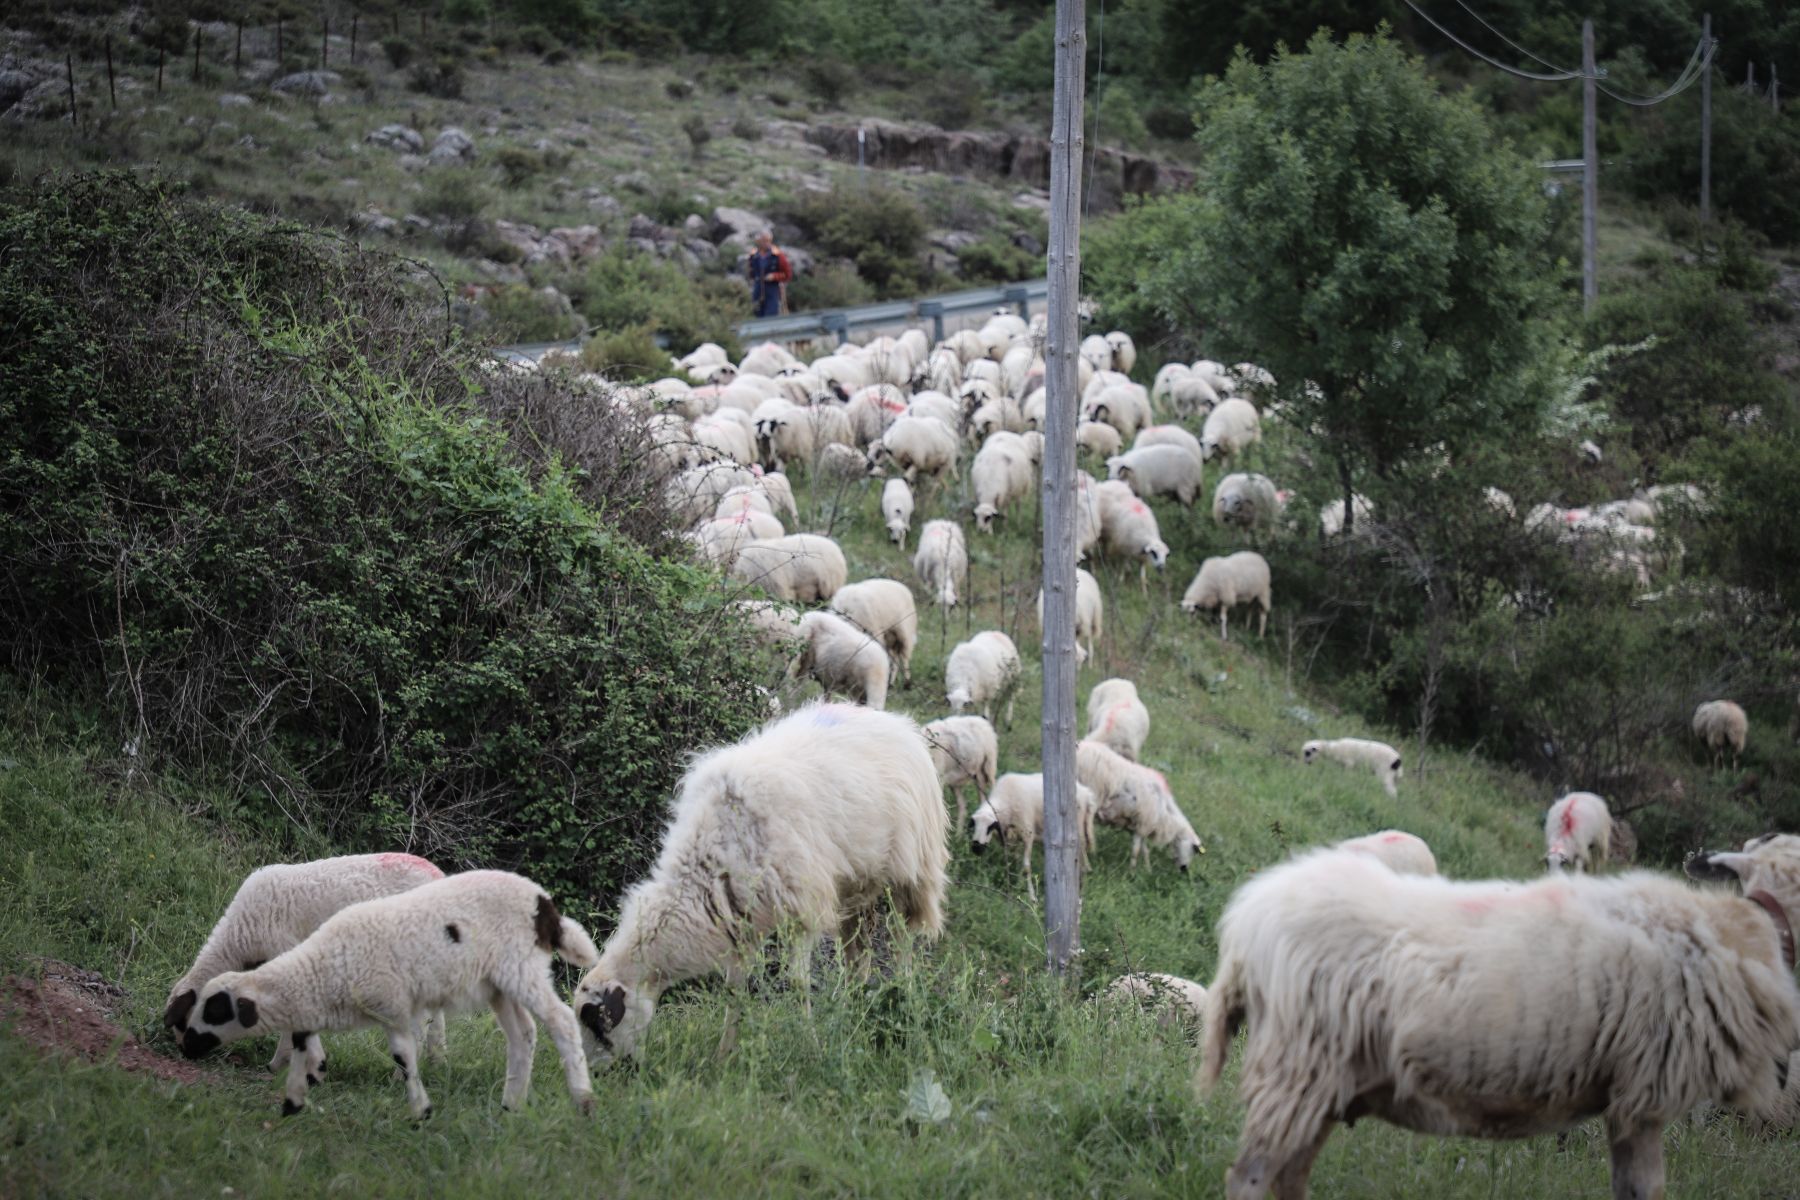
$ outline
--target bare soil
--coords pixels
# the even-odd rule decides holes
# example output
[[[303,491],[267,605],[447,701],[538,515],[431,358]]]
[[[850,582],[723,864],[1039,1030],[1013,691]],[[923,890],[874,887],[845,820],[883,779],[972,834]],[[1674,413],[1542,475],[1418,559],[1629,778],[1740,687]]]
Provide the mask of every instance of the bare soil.
[[[55,960],[44,960],[41,979],[13,974],[0,983],[0,1025],[46,1053],[66,1053],[90,1062],[111,1061],[122,1069],[182,1083],[206,1082],[212,1076],[195,1066],[147,1047],[118,1024],[113,1015],[127,1000],[123,989],[100,974]]]

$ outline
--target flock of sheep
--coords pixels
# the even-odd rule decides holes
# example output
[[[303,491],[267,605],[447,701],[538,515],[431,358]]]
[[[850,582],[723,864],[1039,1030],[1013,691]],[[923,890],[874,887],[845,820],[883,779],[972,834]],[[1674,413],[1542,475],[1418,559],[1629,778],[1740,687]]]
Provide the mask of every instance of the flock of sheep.
[[[803,364],[767,345],[734,365],[708,346],[679,362],[701,385],[671,378],[650,388],[652,450],[667,460],[670,502],[694,523],[693,546],[728,579],[768,594],[735,602],[792,674],[816,678],[828,694],[693,762],[678,786],[656,864],[621,900],[619,925],[602,949],[532,881],[494,870],[448,876],[410,854],[376,854],[265,868],[249,876],[169,999],[164,1019],[190,1057],[246,1036],[277,1033],[275,1066],[288,1065],[285,1112],[298,1112],[327,1069],[319,1033],[370,1025],[384,1028],[415,1116],[430,1111],[417,1064],[421,1048],[443,1050],[443,1013],[487,1004],[508,1041],[504,1107],[524,1101],[539,1021],[550,1030],[577,1106],[594,1107],[589,1068],[635,1054],[667,988],[705,975],[743,984],[776,937],[798,987],[806,988],[816,943],[831,936],[847,969],[870,969],[872,926],[887,903],[915,936],[897,943],[902,955],[942,934],[949,883],[948,788],[972,848],[1013,847],[1033,897],[1032,848],[1043,834],[1043,776],[1001,772],[996,716],[1008,727],[1022,659],[1005,632],[982,629],[954,647],[944,667],[945,717],[922,725],[884,709],[890,680],[909,681],[919,622],[912,585],[898,579],[849,580],[846,558],[830,537],[786,530],[799,515],[782,467],[859,477],[893,468],[881,491],[882,520],[929,601],[948,607],[967,596],[967,543],[960,523],[940,517],[911,530],[927,481],[953,479],[969,444],[977,537],[1032,494],[1041,447],[1043,361],[1026,322],[1003,316],[932,348],[917,331]],[[1563,1129],[1595,1115],[1607,1121],[1617,1195],[1661,1195],[1661,1128],[1707,1101],[1792,1122],[1800,1076],[1800,989],[1794,984],[1792,920],[1800,913],[1800,838],[1773,835],[1692,861],[1689,874],[1736,884],[1737,897],[1641,871],[1605,877],[1613,821],[1602,798],[1580,791],[1559,799],[1545,819],[1546,877],[1536,882],[1450,882],[1421,838],[1393,829],[1300,855],[1243,883],[1220,920],[1218,969],[1209,988],[1163,973],[1123,976],[1108,993],[1159,1004],[1202,1029],[1201,1083],[1218,1080],[1236,1031],[1247,1031],[1240,1084],[1247,1112],[1229,1196],[1303,1196],[1313,1160],[1334,1125],[1369,1114],[1420,1131],[1510,1138]],[[1083,343],[1081,441],[1106,457],[1108,481],[1080,475],[1082,552],[1162,567],[1169,556],[1146,498],[1198,499],[1204,463],[1242,457],[1261,436],[1254,396],[1274,382],[1250,364],[1171,366],[1147,390],[1128,378],[1136,352],[1115,333]],[[1163,846],[1183,871],[1204,847],[1164,776],[1141,762],[1152,715],[1131,680],[1111,678],[1093,687],[1076,756],[1082,871],[1099,823],[1130,831],[1132,865]],[[1243,604],[1269,612],[1269,565],[1252,550],[1204,561],[1181,605],[1220,616]],[[1264,476],[1237,472],[1214,489],[1213,514],[1224,525],[1253,530],[1278,516],[1282,499]],[[1344,738],[1305,743],[1301,755],[1372,773],[1391,797],[1403,776],[1401,754],[1381,742]],[[1742,752],[1747,724],[1741,707],[1717,700],[1696,711],[1693,730],[1715,754]],[[1077,653],[1089,658],[1104,626],[1099,582],[1085,569],[1077,578]],[[553,954],[587,970],[566,1004],[552,984]],[[1156,404],[1204,428],[1151,424]]]

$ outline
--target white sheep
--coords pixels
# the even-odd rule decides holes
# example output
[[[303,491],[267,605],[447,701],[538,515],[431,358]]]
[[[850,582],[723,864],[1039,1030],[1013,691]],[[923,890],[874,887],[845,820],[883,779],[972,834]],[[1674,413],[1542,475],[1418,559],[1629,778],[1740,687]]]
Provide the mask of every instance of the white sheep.
[[[274,864],[258,868],[243,880],[190,967],[172,987],[165,1007],[164,1024],[180,1040],[204,984],[228,970],[251,970],[300,944],[340,909],[364,900],[397,894],[443,877],[443,871],[427,860],[404,852],[331,857],[297,864]],[[325,1062],[323,1050],[315,1035],[307,1045],[306,1069],[318,1074]],[[432,1019],[428,1033],[433,1049],[441,1053],[444,1045],[444,1023],[441,1013]],[[288,1061],[293,1048],[288,1039],[279,1039],[269,1069],[275,1070]]]
[[[947,347],[941,347],[931,351],[926,363],[923,383],[930,390],[947,394],[955,392],[961,381],[962,360],[955,350]]]
[[[978,715],[962,715],[942,718],[921,727],[942,785],[952,790],[957,804],[956,828],[960,829],[968,816],[962,786],[972,784],[976,790],[978,804],[984,801],[997,776],[998,748],[996,731],[988,720]]]
[[[1256,473],[1234,473],[1224,477],[1214,490],[1212,513],[1215,523],[1221,526],[1235,526],[1245,529],[1265,528],[1274,524],[1282,509],[1282,503],[1275,487],[1267,477]]]
[[[918,637],[918,621],[915,603],[910,589],[903,583],[886,579],[870,579],[842,586],[831,599],[830,607],[854,625],[876,639],[891,658],[904,685],[910,687],[910,662]]]
[[[535,1038],[533,1018],[544,1023],[559,1052],[572,1099],[584,1114],[595,1110],[587,1066],[574,1013],[558,996],[549,971],[553,954],[584,968],[599,961],[595,946],[581,925],[560,915],[545,890],[524,877],[501,871],[472,871],[429,882],[411,890],[351,905],[326,920],[306,941],[253,970],[224,972],[205,985],[182,1040],[182,1052],[193,1059],[222,1044],[267,1031],[286,1033],[299,1043],[315,1032],[380,1026],[386,1033],[391,1054],[403,1074],[413,1117],[427,1116],[431,1105],[419,1075],[416,1025],[432,1011],[491,1005],[507,1040],[507,1064],[502,1106],[516,1110],[528,1093]],[[283,1112],[291,1115],[302,1110],[308,1087],[317,1080],[296,1061],[288,1071]]]
[[[1336,849],[1368,854],[1382,861],[1389,869],[1401,874],[1436,875],[1438,871],[1436,860],[1428,844],[1418,836],[1399,830],[1389,829],[1372,834],[1346,839],[1336,844]]]
[[[1106,387],[1084,401],[1082,412],[1084,419],[1112,424],[1124,440],[1134,438],[1139,429],[1152,424],[1153,420],[1147,391],[1141,385],[1127,381]]]
[[[1209,413],[1205,421],[1200,439],[1203,459],[1208,460],[1218,457],[1241,458],[1250,447],[1261,440],[1260,423],[1256,407],[1247,400],[1232,398],[1223,401]]]
[[[808,410],[785,399],[771,399],[763,402],[752,415],[755,428],[758,453],[764,467],[782,470],[787,463],[806,463],[813,458],[816,447],[812,422],[807,415]]]
[[[1181,600],[1182,611],[1193,613],[1217,609],[1222,640],[1228,640],[1228,613],[1238,604],[1259,606],[1259,637],[1265,636],[1267,619],[1272,607],[1270,569],[1264,557],[1253,551],[1239,551],[1229,555],[1205,558]]]
[[[1020,403],[1009,396],[985,401],[971,413],[968,423],[968,431],[975,439],[983,439],[995,432],[1001,431],[1022,433],[1029,427]]]
[[[1077,743],[1077,775],[1097,796],[1097,821],[1128,830],[1133,836],[1129,865],[1148,864],[1151,846],[1167,846],[1180,870],[1187,873],[1195,853],[1204,853],[1204,845],[1176,801],[1164,775],[1132,761],[1098,740],[1089,738]]]
[[[991,438],[977,454],[971,468],[971,478],[976,500],[974,513],[977,531],[991,532],[993,519],[1002,514],[1007,505],[1030,496],[1033,491],[1035,478],[1031,459],[1021,446],[1006,439],[996,441]]]
[[[1075,633],[1076,637],[1076,657],[1078,665],[1092,657],[1094,641],[1103,633],[1103,599],[1100,587],[1094,576],[1086,570],[1078,567],[1076,573]],[[1044,594],[1040,587],[1037,602],[1037,613],[1040,629],[1042,630],[1044,610]]]
[[[1096,685],[1090,692],[1087,708],[1089,724],[1086,737],[1105,746],[1127,759],[1136,763],[1149,732],[1150,714],[1140,698],[1133,682],[1118,678],[1109,678]]]
[[[1118,977],[1109,984],[1103,995],[1114,1003],[1129,1003],[1156,1011],[1158,1023],[1165,1026],[1174,1021],[1197,1031],[1201,1025],[1206,989],[1198,983],[1169,974],[1150,972],[1136,972]]]
[[[1238,889],[1219,924],[1219,965],[1205,1003],[1200,1091],[1217,1084],[1238,1028],[1248,1029],[1238,1081],[1247,1114],[1224,1192],[1230,1200],[1305,1196],[1310,1168],[1334,1125],[1370,1116],[1426,1134],[1518,1138],[1565,1130],[1598,1115],[1605,1117],[1616,1197],[1656,1198],[1665,1194],[1661,1130],[1709,1099],[1764,1119],[1783,1116],[1782,1077],[1800,1040],[1800,995],[1777,933],[1800,909],[1800,838],[1776,835],[1739,854],[1704,855],[1692,869],[1767,891],[1765,908],[1643,871],[1612,878],[1554,875],[1530,883],[1470,882],[1397,874],[1370,855],[1326,850],[1260,872]]]
[[[1076,557],[1078,561],[1085,561],[1090,553],[1099,545],[1103,529],[1102,500],[1097,483],[1089,473],[1078,469],[1075,478]]]
[[[1137,357],[1136,345],[1130,335],[1122,331],[1114,330],[1103,336],[1113,352],[1110,361],[1111,369],[1128,375],[1135,365]]]
[[[849,446],[836,443],[827,443],[818,448],[814,462],[814,468],[820,480],[841,484],[866,479],[870,473],[868,460],[863,453]]]
[[[729,572],[742,547],[754,541],[781,538],[784,531],[779,520],[765,513],[745,509],[734,516],[713,518],[700,524],[693,533],[693,539],[705,560],[715,564],[725,571]]]
[[[779,517],[785,513],[789,521],[798,521],[797,507],[790,483],[784,473],[764,471],[759,468],[752,468],[752,484],[768,499],[774,514]]]
[[[756,450],[751,428],[745,424],[740,410],[730,408],[700,418],[693,423],[691,434],[697,461],[712,462],[724,458],[744,466],[755,460]]]
[[[761,644],[786,651],[793,650],[802,639],[799,623],[801,615],[800,610],[771,600],[737,600],[731,606],[746,618],[757,641]]]
[[[880,640],[867,631],[831,612],[811,611],[802,616],[799,626],[804,643],[789,670],[790,676],[809,676],[817,681],[828,695],[848,696],[874,710],[883,710],[890,677],[890,659]]]
[[[950,395],[936,391],[926,391],[914,394],[908,402],[905,415],[922,418],[933,418],[942,422],[946,427],[954,430],[959,427],[962,419],[962,409]]]
[[[902,416],[894,421],[870,449],[871,465],[890,457],[903,472],[910,485],[921,471],[936,478],[947,473],[952,480],[958,477],[957,462],[959,446],[955,432],[934,418]]]
[[[686,980],[721,973],[738,986],[760,962],[763,943],[780,928],[791,931],[789,968],[804,985],[814,945],[828,931],[837,937],[843,962],[864,962],[875,907],[888,896],[913,933],[928,940],[941,934],[948,860],[945,808],[929,749],[917,726],[905,716],[844,705],[818,704],[802,708],[731,746],[713,750],[694,762],[678,787],[671,820],[651,876],[629,889],[599,963],[576,987],[574,1004],[594,1058],[601,1065],[635,1054],[664,989]]]
[[[991,721],[995,704],[1001,702],[1005,704],[1005,723],[1010,729],[1017,686],[1022,669],[1020,656],[1012,640],[1001,631],[981,631],[952,649],[945,668],[946,697],[953,711],[959,713],[972,705]]]
[[[1340,495],[1328,501],[1320,509],[1319,515],[1321,532],[1326,539],[1337,538],[1345,528],[1345,503]],[[1362,526],[1372,515],[1372,504],[1367,497],[1353,491],[1350,509],[1354,526]]]
[[[1093,334],[1084,338],[1078,349],[1079,357],[1089,363],[1096,372],[1113,369],[1114,350],[1105,335]]]
[[[1195,498],[1202,490],[1202,462],[1179,446],[1166,444],[1140,447],[1107,459],[1108,478],[1124,481],[1141,500],[1160,495],[1174,495],[1184,507],[1191,507]]]
[[[857,446],[869,447],[880,441],[885,431],[896,420],[908,414],[908,406],[904,394],[897,388],[885,384],[857,390],[850,398],[845,409]]]
[[[1547,811],[1544,829],[1546,849],[1545,862],[1549,871],[1567,870],[1590,872],[1604,865],[1610,855],[1612,819],[1605,801],[1592,792],[1572,792],[1557,800]]]
[[[1078,449],[1086,451],[1104,460],[1108,460],[1120,453],[1123,443],[1118,430],[1108,423],[1084,420],[1077,426],[1076,441]]]
[[[1366,768],[1375,774],[1390,797],[1397,795],[1397,782],[1403,774],[1402,758],[1399,752],[1387,744],[1371,740],[1354,738],[1341,738],[1333,740],[1313,740],[1305,742],[1302,749],[1303,763],[1310,764],[1321,758],[1328,759],[1348,768]]]
[[[1719,699],[1705,702],[1696,707],[1692,720],[1692,730],[1712,754],[1715,768],[1722,764],[1724,753],[1728,746],[1731,752],[1733,769],[1737,767],[1746,742],[1748,725],[1747,716],[1742,707],[1730,700]]]
[[[1169,550],[1162,538],[1154,512],[1121,481],[1108,481],[1095,485],[1095,493],[1100,519],[1100,545],[1107,555],[1137,560],[1140,564],[1140,583],[1149,565],[1161,570],[1166,566]]]
[[[798,361],[783,346],[766,341],[747,352],[739,364],[740,375],[756,375],[772,377],[781,369],[795,365]]]
[[[960,526],[952,521],[937,519],[926,523],[922,530],[913,560],[914,568],[922,583],[940,605],[947,608],[957,605],[959,589],[967,587],[968,562],[964,537]]]
[[[729,572],[730,577],[744,583],[760,586],[776,599],[801,603],[829,600],[847,579],[848,566],[841,550],[830,538],[812,534],[794,534],[777,538],[750,542],[741,546]]]
[[[735,487],[755,485],[756,477],[749,469],[730,462],[718,462],[692,467],[670,477],[665,486],[665,497],[669,507],[680,524],[686,526],[715,511],[721,499]]]
[[[909,531],[914,508],[914,499],[911,487],[904,479],[890,478],[884,483],[881,498],[882,513],[890,540],[903,550]]]
[[[1191,432],[1179,425],[1171,424],[1149,425],[1139,432],[1132,446],[1133,450],[1160,445],[1178,446],[1198,461],[1202,459],[1201,443]]]
[[[971,845],[975,852],[982,853],[994,839],[1019,846],[1022,870],[1030,900],[1036,900],[1032,863],[1033,849],[1045,834],[1045,818],[1042,774],[1009,773],[998,778],[984,803],[971,815],[969,828]],[[1087,872],[1094,843],[1095,796],[1091,790],[1077,782],[1075,788],[1077,829],[1076,834],[1079,871]]]

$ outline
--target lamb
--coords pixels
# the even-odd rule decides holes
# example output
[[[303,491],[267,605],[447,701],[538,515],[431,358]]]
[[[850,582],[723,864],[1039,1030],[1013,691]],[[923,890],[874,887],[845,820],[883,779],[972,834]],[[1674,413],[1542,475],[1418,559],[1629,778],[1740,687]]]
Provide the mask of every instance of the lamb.
[[[1075,636],[1077,665],[1092,657],[1094,641],[1102,634],[1103,614],[1103,602],[1101,590],[1095,577],[1084,568],[1077,568]],[[1044,596],[1040,588],[1037,603],[1037,612],[1040,630],[1043,624]]]
[[[798,626],[805,643],[789,669],[789,676],[812,676],[825,690],[827,695],[848,695],[873,710],[884,709],[890,674],[889,657],[880,640],[864,629],[830,612],[812,611],[803,615]]]
[[[1612,819],[1605,800],[1591,792],[1572,792],[1557,800],[1548,810],[1545,823],[1546,866],[1549,871],[1570,870],[1580,873],[1592,871],[1606,862],[1610,854]]]
[[[914,509],[914,499],[912,489],[904,479],[890,478],[884,483],[881,499],[881,508],[890,539],[903,550],[907,538]]]
[[[1429,846],[1423,839],[1403,831],[1390,829],[1338,842],[1335,848],[1367,854],[1377,858],[1395,873],[1431,876],[1438,874],[1437,862]]]
[[[1098,740],[1085,739],[1077,743],[1077,776],[1097,797],[1097,821],[1129,830],[1134,837],[1129,862],[1134,868],[1141,860],[1148,865],[1151,845],[1168,846],[1180,870],[1186,874],[1195,853],[1204,853],[1204,845],[1175,800],[1165,777],[1161,773],[1135,763]]]
[[[816,451],[812,422],[806,417],[807,410],[785,399],[769,399],[760,404],[753,415],[758,452],[765,468],[782,469],[785,463],[810,461]]]
[[[1166,565],[1169,549],[1161,538],[1155,515],[1144,502],[1132,494],[1128,486],[1118,481],[1109,481],[1095,487],[1100,517],[1100,544],[1109,555],[1140,559],[1140,583],[1148,566],[1153,565],[1160,571]]]
[[[1240,603],[1260,606],[1259,637],[1265,636],[1267,619],[1272,607],[1270,569],[1264,557],[1253,551],[1240,551],[1221,557],[1210,557],[1204,560],[1181,601],[1181,610],[1191,613],[1216,609],[1218,613],[1222,640],[1228,640],[1228,613]]]
[[[983,853],[997,835],[1001,843],[1012,842],[1020,847],[1022,870],[1030,900],[1036,902],[1035,885],[1031,868],[1033,848],[1044,835],[1045,819],[1042,774],[1010,773],[999,777],[984,803],[970,817],[970,842],[976,853]],[[1086,874],[1094,842],[1095,797],[1091,790],[1078,782],[1075,787],[1079,871]]]
[[[948,862],[945,807],[927,743],[908,717],[844,705],[814,704],[770,724],[734,745],[713,750],[694,762],[678,786],[672,818],[651,877],[633,886],[623,899],[618,927],[573,997],[594,1060],[603,1065],[636,1053],[663,990],[681,981],[722,973],[733,986],[745,982],[767,938],[779,928],[792,929],[789,966],[801,983],[809,977],[811,951],[823,933],[835,933],[844,962],[865,962],[870,919],[882,898],[889,895],[912,933],[931,941],[942,933]]]
[[[1211,511],[1216,524],[1222,526],[1237,526],[1244,529],[1266,528],[1273,525],[1282,508],[1281,500],[1272,482],[1265,476],[1255,473],[1234,473],[1223,478],[1215,489]]]
[[[1103,994],[1110,1000],[1117,1003],[1129,1002],[1138,1006],[1157,1010],[1157,1023],[1166,1026],[1175,1020],[1195,1031],[1201,1027],[1206,989],[1198,983],[1169,974],[1148,972],[1138,972],[1120,976],[1110,983]]]
[[[400,893],[354,904],[330,917],[306,941],[255,969],[222,973],[205,985],[182,1040],[182,1052],[192,1059],[257,1031],[287,1032],[299,1044],[318,1031],[381,1026],[405,1081],[412,1116],[427,1117],[431,1106],[418,1072],[417,1022],[430,1011],[490,1004],[506,1037],[508,1054],[502,1107],[518,1109],[528,1091],[535,1039],[534,1017],[545,1024],[559,1052],[571,1096],[584,1115],[596,1109],[575,1014],[558,997],[549,971],[553,953],[584,968],[598,962],[598,952],[583,927],[559,913],[545,890],[522,876],[500,871],[472,871],[439,879]],[[302,1110],[308,1088],[317,1079],[296,1063],[289,1068],[283,1112],[289,1116]]]
[[[995,702],[1005,702],[1005,724],[1010,728],[1017,686],[1022,669],[1021,659],[1012,640],[1003,632],[988,630],[979,633],[954,647],[946,663],[945,671],[947,700],[954,712],[961,713],[967,706],[979,707],[982,715],[991,721]]]
[[[962,785],[971,783],[976,790],[978,803],[984,800],[995,784],[998,758],[997,736],[991,723],[983,717],[972,715],[944,717],[923,726],[922,732],[928,744],[942,786],[952,789],[957,805],[956,828],[961,829],[968,815]]]
[[[1397,796],[1397,782],[1402,774],[1402,759],[1399,752],[1387,744],[1365,739],[1341,738],[1333,740],[1314,740],[1304,743],[1302,751],[1303,761],[1309,765],[1322,757],[1351,768],[1360,767],[1370,769],[1380,780],[1389,797]]]
[[[1202,486],[1202,467],[1200,459],[1176,445],[1151,445],[1109,458],[1107,464],[1109,478],[1124,481],[1141,500],[1158,495],[1174,495],[1184,507],[1191,507]]]
[[[1239,1081],[1247,1115],[1225,1191],[1230,1200],[1255,1200],[1273,1186],[1281,1197],[1305,1197],[1310,1168],[1335,1123],[1371,1116],[1427,1134],[1514,1138],[1564,1130],[1597,1115],[1606,1119],[1616,1197],[1663,1196],[1662,1129],[1710,1098],[1764,1119],[1783,1116],[1782,1077],[1800,1040],[1800,998],[1779,932],[1800,914],[1800,838],[1782,835],[1752,842],[1743,853],[1702,855],[1689,872],[1739,881],[1757,905],[1641,871],[1614,878],[1553,875],[1531,883],[1450,881],[1395,873],[1369,855],[1325,850],[1261,872],[1237,890],[1219,926],[1219,968],[1206,998],[1199,1089],[1217,1084],[1236,1030],[1248,1027]]]
[[[1208,414],[1203,427],[1201,441],[1203,459],[1208,460],[1219,457],[1241,458],[1249,447],[1261,441],[1259,417],[1255,406],[1246,400],[1233,398],[1223,401]]]
[[[846,585],[838,590],[831,599],[830,607],[855,626],[876,639],[893,661],[904,686],[910,687],[910,660],[917,642],[918,620],[912,593],[905,584],[886,579],[870,579]]]
[[[1031,460],[1021,447],[1003,440],[996,443],[991,440],[977,454],[971,469],[971,477],[977,502],[974,511],[977,531],[991,532],[994,518],[1000,515],[1009,503],[1031,496],[1034,485],[1034,474]]]
[[[398,894],[445,876],[441,869],[422,858],[402,852],[332,857],[298,864],[272,864],[255,870],[243,880],[188,971],[171,987],[163,1021],[179,1041],[185,1034],[201,988],[218,975],[233,969],[251,970],[299,945],[338,911],[360,901]],[[321,1072],[326,1058],[316,1035],[306,1039],[307,1071]],[[441,1013],[430,1022],[429,1039],[435,1052],[443,1052],[445,1035]],[[289,1058],[293,1048],[288,1039],[278,1039],[270,1070],[279,1069]]]
[[[1730,747],[1733,770],[1737,767],[1746,742],[1748,722],[1746,712],[1733,701],[1720,699],[1704,702],[1696,708],[1692,721],[1693,732],[1712,753],[1715,769],[1722,764],[1725,748]]]
[[[1148,710],[1139,697],[1135,684],[1126,679],[1110,678],[1096,685],[1090,693],[1088,704],[1089,725],[1086,738],[1100,743],[1126,759],[1136,762],[1149,732],[1150,718]]]
[[[914,568],[924,586],[932,593],[937,603],[946,608],[956,606],[959,588],[967,588],[968,562],[964,538],[960,526],[952,521],[937,519],[926,523],[922,530],[913,560]]]
[[[848,567],[841,550],[832,539],[812,534],[795,534],[772,539],[753,541],[741,546],[729,572],[730,577],[744,583],[762,586],[773,598],[791,602],[828,601],[847,579]]]
[[[954,431],[936,419],[901,416],[890,425],[877,443],[870,448],[870,462],[873,467],[889,456],[901,468],[908,483],[912,483],[921,471],[935,477],[947,474],[952,480],[957,478],[958,440]]]
[[[1087,451],[1107,461],[1120,453],[1123,443],[1118,430],[1108,423],[1083,420],[1077,427],[1076,442],[1079,449]]]

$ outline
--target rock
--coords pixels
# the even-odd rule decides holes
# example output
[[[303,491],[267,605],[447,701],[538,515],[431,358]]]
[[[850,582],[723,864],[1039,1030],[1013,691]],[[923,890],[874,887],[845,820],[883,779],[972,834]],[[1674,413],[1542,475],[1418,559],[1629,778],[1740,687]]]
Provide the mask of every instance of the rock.
[[[605,241],[600,229],[592,224],[574,227],[560,227],[551,229],[546,237],[557,241],[565,247],[569,257],[576,261],[599,254],[605,249]]]
[[[234,144],[237,148],[247,151],[256,151],[261,149],[260,144],[256,141],[252,135],[247,134],[237,140]]]
[[[408,126],[398,123],[385,125],[365,136],[365,142],[393,150],[417,154],[424,149],[424,139],[418,131]]]
[[[271,85],[271,90],[279,94],[292,97],[323,97],[341,82],[341,77],[337,72],[326,70],[308,70],[293,73],[279,79]]]
[[[707,228],[706,222],[697,214],[689,214],[683,221],[683,231],[688,238],[700,238],[704,236]]]
[[[713,264],[719,257],[719,250],[711,242],[699,237],[690,237],[682,240],[681,245],[684,250],[702,264]]]
[[[641,240],[656,241],[663,230],[658,224],[640,212],[632,216],[629,223],[627,233],[628,237],[634,241]]]
[[[416,154],[402,153],[397,160],[397,164],[401,169],[410,173],[416,173],[425,169],[429,164],[429,160],[423,156]]]
[[[581,197],[586,207],[591,211],[613,216],[623,210],[617,198],[592,187],[583,190]]]
[[[1048,213],[1050,206],[1048,195],[1040,192],[1020,192],[1013,197],[1012,203],[1015,208],[1033,210]]]
[[[491,223],[491,231],[498,240],[518,250],[524,262],[530,264],[549,260],[564,263],[571,261],[571,254],[568,246],[561,241],[544,237],[536,227],[523,223],[496,220]]]
[[[930,245],[954,254],[960,253],[962,249],[974,244],[980,240],[977,236],[966,231],[934,230],[927,233],[926,240]]]
[[[418,214],[408,214],[403,219],[403,224],[410,230],[416,232],[427,233],[431,231],[432,227],[430,220]]]
[[[227,92],[219,95],[219,103],[222,108],[232,108],[248,106],[252,104],[251,98],[245,94]]]
[[[617,176],[611,181],[614,187],[620,189],[632,189],[642,191],[649,191],[653,186],[653,181],[647,173],[640,171],[635,171]]]
[[[498,283],[509,284],[522,284],[528,280],[524,269],[515,264],[504,264],[488,259],[476,259],[472,266],[479,274]]]
[[[658,254],[658,243],[651,239],[633,236],[628,239],[628,244],[634,249],[641,253],[650,254]]]
[[[724,206],[713,208],[710,235],[712,241],[722,246],[729,244],[734,248],[747,247],[752,244],[757,233],[770,228],[770,221],[760,214],[746,209]]]
[[[472,138],[461,129],[454,127],[447,127],[439,132],[430,150],[430,160],[435,163],[457,162],[472,159],[475,154],[475,144]]]
[[[1037,238],[1028,232],[1018,231],[1013,234],[1011,240],[1013,245],[1033,255],[1041,255],[1045,253],[1045,247]]]
[[[364,232],[391,235],[397,234],[399,230],[399,222],[375,209],[368,209],[353,213],[351,219],[358,229]]]

